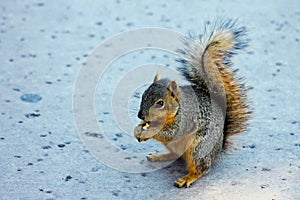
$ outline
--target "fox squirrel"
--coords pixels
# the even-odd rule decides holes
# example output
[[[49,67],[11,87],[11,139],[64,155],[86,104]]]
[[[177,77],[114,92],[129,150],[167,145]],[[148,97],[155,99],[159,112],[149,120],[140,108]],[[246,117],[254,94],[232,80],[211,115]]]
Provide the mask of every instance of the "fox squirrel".
[[[248,89],[236,75],[236,70],[230,69],[232,65],[231,58],[239,50],[248,46],[249,40],[245,37],[247,32],[244,26],[239,27],[236,20],[221,20],[214,23],[211,32],[207,32],[202,36],[197,37],[191,36],[184,39],[184,48],[178,51],[182,56],[178,60],[182,66],[178,69],[182,74],[190,83],[190,85],[179,86],[175,80],[161,79],[157,73],[153,82],[143,94],[138,117],[143,121],[134,128],[134,134],[139,142],[154,139],[163,143],[169,151],[168,153],[158,154],[148,154],[147,159],[152,162],[159,161],[165,161],[182,157],[186,162],[188,170],[188,174],[176,180],[173,184],[178,187],[188,187],[200,177],[208,172],[213,162],[218,156],[227,146],[229,136],[245,131],[251,110],[245,93]]]

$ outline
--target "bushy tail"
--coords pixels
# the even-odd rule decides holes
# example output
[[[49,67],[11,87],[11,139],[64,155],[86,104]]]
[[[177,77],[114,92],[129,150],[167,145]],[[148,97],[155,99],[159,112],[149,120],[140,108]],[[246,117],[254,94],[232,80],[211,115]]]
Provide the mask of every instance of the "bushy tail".
[[[239,50],[247,47],[249,41],[246,37],[246,28],[243,26],[237,26],[237,21],[231,20],[221,20],[206,26],[205,34],[198,37],[192,36],[184,40],[185,47],[179,51],[183,57],[177,61],[183,64],[180,70],[187,79],[197,87],[202,88],[209,88],[209,92],[217,93],[220,96],[224,95],[224,101],[226,97],[226,110],[224,130],[224,146],[226,146],[228,136],[245,131],[249,117],[251,112],[246,97],[245,93],[247,89],[242,82],[242,79],[236,75],[237,70],[232,70],[231,67],[233,64],[231,61],[231,57]],[[208,30],[210,25],[211,27],[210,33]],[[225,94],[221,93],[225,90]]]

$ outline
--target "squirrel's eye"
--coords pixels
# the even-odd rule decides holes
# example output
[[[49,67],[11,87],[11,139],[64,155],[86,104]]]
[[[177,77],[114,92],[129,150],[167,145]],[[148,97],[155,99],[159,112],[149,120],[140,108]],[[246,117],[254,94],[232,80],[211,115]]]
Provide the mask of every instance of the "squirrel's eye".
[[[161,100],[157,102],[157,106],[158,104],[161,108],[164,104],[164,101]]]

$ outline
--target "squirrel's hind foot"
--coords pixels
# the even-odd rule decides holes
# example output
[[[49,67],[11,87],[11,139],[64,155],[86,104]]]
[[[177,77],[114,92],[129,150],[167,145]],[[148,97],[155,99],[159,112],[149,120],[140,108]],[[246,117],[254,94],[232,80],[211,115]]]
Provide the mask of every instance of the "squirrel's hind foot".
[[[174,186],[175,186],[179,188],[186,187],[186,188],[188,187],[194,182],[202,176],[202,174],[188,173],[188,174],[178,179],[174,182]]]
[[[173,160],[178,158],[177,154],[173,153],[169,152],[171,153],[153,153],[146,156],[148,157],[146,157],[148,161],[153,162],[161,162],[166,161]]]

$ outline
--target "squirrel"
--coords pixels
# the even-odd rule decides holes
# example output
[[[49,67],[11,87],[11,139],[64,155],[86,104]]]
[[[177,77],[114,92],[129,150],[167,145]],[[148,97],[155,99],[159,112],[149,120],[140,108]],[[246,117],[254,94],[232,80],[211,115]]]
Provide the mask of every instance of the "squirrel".
[[[151,162],[174,160],[181,157],[185,160],[188,170],[188,174],[176,180],[173,184],[178,187],[188,187],[203,175],[208,173],[212,165],[223,151],[228,148],[228,137],[240,133],[245,132],[252,112],[249,103],[246,93],[249,88],[245,86],[241,77],[237,76],[237,70],[232,70],[232,64],[231,57],[241,50],[248,46],[247,30],[245,26],[239,26],[237,20],[228,19],[226,20],[220,20],[210,24],[212,27],[208,33],[207,26],[205,34],[198,36],[191,36],[184,38],[183,43],[184,47],[178,51],[181,56],[177,61],[181,64],[178,70],[191,85],[187,85],[179,86],[175,80],[170,80],[166,78],[160,78],[158,72],[155,76],[153,82],[143,93],[138,116],[142,121],[134,128],[134,136],[139,142],[154,139],[164,144],[170,152],[149,154],[147,158]]]

